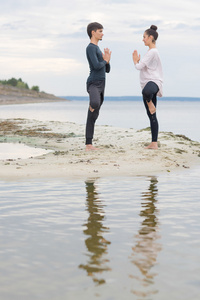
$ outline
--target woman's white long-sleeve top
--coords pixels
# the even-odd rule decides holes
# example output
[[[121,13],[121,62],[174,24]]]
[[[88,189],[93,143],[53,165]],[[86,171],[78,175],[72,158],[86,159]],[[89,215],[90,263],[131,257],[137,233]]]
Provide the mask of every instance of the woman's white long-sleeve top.
[[[150,81],[154,82],[158,85],[159,89],[157,96],[162,97],[163,93],[163,74],[161,62],[159,54],[157,48],[153,48],[148,50],[148,51],[140,61],[139,63],[135,64],[136,69],[141,71],[140,72],[140,82],[142,89],[143,89],[146,84]]]

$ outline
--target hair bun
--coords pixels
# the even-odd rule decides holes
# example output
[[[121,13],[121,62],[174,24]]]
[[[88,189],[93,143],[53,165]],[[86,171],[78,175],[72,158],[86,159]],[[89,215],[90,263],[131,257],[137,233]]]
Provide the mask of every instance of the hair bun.
[[[155,32],[157,30],[157,26],[153,25],[151,25],[150,29],[154,30]]]

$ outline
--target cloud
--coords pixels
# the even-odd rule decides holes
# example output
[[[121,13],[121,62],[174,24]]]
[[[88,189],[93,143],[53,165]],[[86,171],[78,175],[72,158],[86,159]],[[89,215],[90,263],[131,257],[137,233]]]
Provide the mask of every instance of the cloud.
[[[187,64],[192,63],[192,59],[198,56],[198,50],[200,46],[200,42],[197,36],[200,26],[200,20],[199,16],[200,4],[198,0],[169,0],[165,2],[157,0],[143,0],[139,1],[127,0],[75,0],[71,1],[59,0],[17,0],[1,1],[0,29],[1,43],[0,47],[1,53],[0,60],[1,64],[0,77],[7,75],[11,77],[15,74],[26,74],[30,80],[37,78],[38,84],[42,83],[46,88],[51,75],[54,82],[60,76],[66,76],[67,80],[72,83],[76,82],[82,87],[78,94],[85,94],[85,86],[82,82],[88,76],[88,68],[85,53],[85,49],[89,41],[86,31],[87,23],[97,21],[104,25],[104,40],[98,45],[102,48],[109,46],[112,51],[112,69],[108,81],[110,85],[108,89],[110,94],[133,94],[132,83],[133,78],[138,81],[137,94],[139,90],[138,73],[132,68],[131,53],[135,46],[143,56],[147,50],[142,42],[143,31],[153,24],[157,25],[159,34],[158,45],[160,53],[163,59],[163,64],[165,71],[165,90],[167,94],[183,93],[182,89],[176,92],[176,86],[173,82],[173,73],[177,70],[176,66],[184,65],[187,59]],[[58,88],[66,89],[66,95],[73,84]],[[49,72],[48,80],[45,84],[44,73]],[[179,71],[180,81],[184,81],[184,74]],[[198,75],[195,70],[190,76],[195,79]],[[196,70],[200,68],[198,59],[196,59]],[[121,73],[126,84],[121,83]],[[192,57],[187,54],[192,52]],[[195,93],[199,94],[197,88]]]
[[[6,70],[12,69],[14,73],[18,72],[20,70],[24,73],[44,73],[51,72],[53,76],[53,74],[66,75],[75,73],[83,68],[84,64],[81,63],[73,59],[55,58],[36,58],[28,59],[30,58],[12,57],[13,58],[5,57],[1,57],[0,60],[1,68],[5,69],[4,73],[6,74]]]

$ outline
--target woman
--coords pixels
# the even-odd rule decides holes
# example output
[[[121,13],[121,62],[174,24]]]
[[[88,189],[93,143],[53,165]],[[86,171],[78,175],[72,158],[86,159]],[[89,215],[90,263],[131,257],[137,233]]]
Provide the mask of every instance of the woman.
[[[163,80],[162,67],[158,51],[156,48],[156,41],[158,37],[157,28],[154,24],[144,32],[143,39],[144,44],[150,48],[141,61],[139,56],[137,50],[134,50],[133,55],[133,61],[137,70],[140,70],[140,82],[142,89],[143,98],[144,104],[146,108],[147,114],[150,120],[152,139],[151,144],[145,148],[150,149],[158,149],[158,145],[157,141],[158,135],[158,123],[156,115],[157,95],[162,98],[162,86]]]

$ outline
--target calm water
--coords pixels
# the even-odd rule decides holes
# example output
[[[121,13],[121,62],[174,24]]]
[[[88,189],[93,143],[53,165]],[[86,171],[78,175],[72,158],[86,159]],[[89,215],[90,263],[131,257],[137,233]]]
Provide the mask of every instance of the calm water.
[[[7,182],[0,182],[1,195],[0,208],[0,238],[1,242],[0,251],[0,299],[53,299],[160,299],[164,300],[175,299],[199,299],[200,287],[200,241],[199,237],[200,223],[199,182],[195,179],[199,174],[199,169],[191,171],[187,170],[183,173],[161,175],[152,177],[116,178],[105,179],[101,178],[75,181],[65,180]]]
[[[5,106],[0,106],[0,119],[9,118],[22,118],[37,119],[43,121],[47,120],[52,121],[68,121],[81,124],[85,124],[88,105],[88,101],[70,101],[72,102],[67,102],[32,104]],[[159,100],[157,114],[159,122],[160,131],[173,131],[174,133],[183,134],[190,137],[192,139],[200,141],[200,120],[199,116],[200,110],[200,101],[165,101]],[[108,125],[126,128],[132,128],[139,129],[149,127],[149,122],[146,115],[142,101],[106,101],[102,107],[99,118],[97,121],[97,125]]]
[[[170,173],[146,177],[100,178],[84,180],[70,180],[60,179],[44,180],[0,181],[0,299],[7,300],[19,299],[24,300],[61,300],[94,299],[113,300],[117,299],[150,300],[198,300],[200,292],[200,241],[199,237],[200,227],[200,190],[199,186],[200,166],[177,173]],[[88,104],[76,101],[71,103],[1,107],[0,118],[19,117],[52,120],[63,120],[84,123],[83,110]],[[194,128],[199,125],[199,103],[163,103],[159,107],[159,112],[162,116],[162,128],[167,125],[172,127],[181,133],[200,141],[199,134]],[[128,121],[128,127],[138,128],[133,123],[142,128],[148,126],[146,118],[142,121],[143,107],[138,103],[123,102],[114,105],[107,103],[104,107],[101,121],[116,123],[125,128]],[[117,108],[121,109],[122,118],[117,115]],[[109,119],[111,112],[116,116]],[[67,109],[63,113],[63,104]]]

